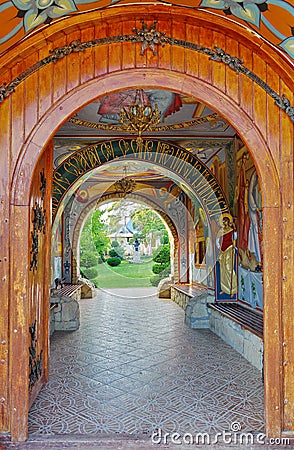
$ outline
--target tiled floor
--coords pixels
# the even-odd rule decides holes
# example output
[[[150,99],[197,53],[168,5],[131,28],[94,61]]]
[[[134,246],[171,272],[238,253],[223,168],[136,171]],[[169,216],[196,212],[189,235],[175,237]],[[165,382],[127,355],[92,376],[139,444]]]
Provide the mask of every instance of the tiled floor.
[[[56,332],[53,336],[51,346],[50,380],[41,392],[31,409],[29,416],[29,434],[31,438],[50,435],[71,434],[92,436],[99,434],[116,435],[120,433],[135,436],[150,436],[154,430],[161,429],[165,432],[192,433],[201,432],[214,433],[235,427],[245,432],[258,432],[263,430],[263,387],[260,373],[230,347],[208,330],[191,330],[184,325],[184,312],[179,306],[169,300],[159,299],[147,290],[144,297],[138,298],[126,290],[121,297],[108,293],[99,292],[96,298],[81,300],[81,328],[75,332]]]

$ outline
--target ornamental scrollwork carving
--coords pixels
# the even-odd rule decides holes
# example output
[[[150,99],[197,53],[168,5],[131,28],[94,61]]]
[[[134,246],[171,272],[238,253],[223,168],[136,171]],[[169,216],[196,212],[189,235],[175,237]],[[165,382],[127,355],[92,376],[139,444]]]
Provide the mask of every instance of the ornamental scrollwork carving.
[[[43,368],[43,349],[38,356],[37,353],[37,347],[36,326],[36,320],[29,328],[31,339],[29,350],[29,389],[31,390],[42,374]]]
[[[31,231],[31,248],[30,252],[31,256],[30,267],[30,271],[37,270],[38,266],[39,244],[39,234],[45,234],[46,224],[46,210],[43,209],[43,206],[40,206],[38,202],[36,201],[32,209],[32,219],[33,231]],[[40,177],[41,183],[40,181],[41,202],[43,202],[45,197],[46,191],[47,182],[44,173],[44,168],[40,173]]]
[[[185,48],[207,55],[211,60],[225,64],[236,73],[241,73],[258,85],[269,95],[275,100],[275,104],[286,113],[294,123],[294,107],[290,105],[289,99],[284,95],[281,96],[276,92],[264,81],[248,68],[243,65],[243,61],[238,58],[227,53],[222,49],[216,46],[213,48],[209,48],[187,41],[166,36],[166,33],[158,31],[156,20],[150,27],[141,19],[142,29],[133,28],[134,34],[112,36],[83,42],[76,40],[65,46],[54,49],[49,51],[50,54],[27,69],[9,83],[3,82],[0,86],[0,103],[2,102],[13,93],[18,85],[36,71],[48,64],[56,62],[72,53],[83,52],[86,48],[97,47],[101,45],[107,45],[119,42],[142,42],[141,53],[142,56],[148,48],[156,55],[156,46],[160,45],[163,47],[167,44],[174,46]]]
[[[222,62],[227,65],[238,74],[241,70],[242,72],[243,65],[243,61],[236,57],[231,56],[222,49],[216,46],[215,45],[215,50],[213,55],[211,55],[209,59],[212,60]]]
[[[40,177],[41,183],[40,187],[41,195],[41,199],[44,200],[46,192],[47,182],[47,181],[44,174],[44,167],[40,173]]]
[[[166,37],[164,32],[161,32],[156,29],[157,21],[154,21],[153,25],[151,25],[149,29],[148,26],[142,19],[141,21],[142,27],[141,29],[133,28],[135,35],[133,40],[136,42],[142,42],[142,45],[140,54],[143,55],[148,47],[152,50],[154,56],[157,54],[155,47],[155,45],[161,45],[163,48],[166,43],[169,43],[169,38]]]

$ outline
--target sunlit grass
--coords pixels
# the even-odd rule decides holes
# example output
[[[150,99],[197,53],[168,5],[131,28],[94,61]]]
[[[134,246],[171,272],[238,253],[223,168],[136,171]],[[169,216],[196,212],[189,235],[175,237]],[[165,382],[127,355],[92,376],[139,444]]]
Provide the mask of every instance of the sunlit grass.
[[[120,265],[115,267],[110,267],[107,263],[97,264],[98,274],[97,278],[90,280],[95,283],[96,287],[104,288],[129,287],[147,287],[151,286],[150,279],[154,274],[152,271],[152,266],[154,263],[151,258],[148,260],[143,260],[139,263],[132,263],[128,261],[122,261]]]

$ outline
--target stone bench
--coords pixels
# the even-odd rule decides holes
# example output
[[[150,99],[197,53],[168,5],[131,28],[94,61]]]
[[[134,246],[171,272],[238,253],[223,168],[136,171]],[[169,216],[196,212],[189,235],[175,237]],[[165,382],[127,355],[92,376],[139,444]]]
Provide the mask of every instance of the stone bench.
[[[50,335],[52,335],[54,331],[74,331],[78,329],[80,325],[80,318],[79,301],[81,297],[81,291],[82,285],[74,285],[68,284],[59,289],[52,289],[50,297]]]
[[[232,320],[238,324],[243,328],[251,332],[257,336],[263,339],[263,315],[260,311],[247,307],[241,303],[237,302],[216,302],[218,303],[209,304],[208,307],[218,312],[225,317]]]
[[[173,285],[171,288],[171,298],[185,310],[185,324],[193,329],[209,329],[219,336],[223,340],[237,351],[254,366],[261,371],[263,370],[263,316],[262,312],[246,306],[239,302],[228,302],[216,303],[214,297],[214,292],[201,285]]]
[[[202,285],[194,284],[173,284],[171,287],[171,299],[180,306],[184,309],[185,309],[191,298],[198,297],[199,295],[207,292],[207,287]]]
[[[191,284],[187,285],[183,284],[174,284],[171,289],[171,299],[174,301],[185,310],[185,324],[191,328],[199,329],[206,328],[210,328],[210,320],[207,304],[214,301],[214,297],[211,291],[205,286],[198,284]]]
[[[57,293],[58,296],[62,296],[63,295],[74,298],[78,301],[81,299],[81,293],[82,285],[78,284],[65,284],[62,288],[58,289],[53,289],[55,290],[51,291]]]
[[[228,344],[234,348],[238,352],[254,366],[262,372],[263,370],[263,313],[244,305],[239,302],[229,303],[214,303],[208,305],[210,312],[210,329]]]

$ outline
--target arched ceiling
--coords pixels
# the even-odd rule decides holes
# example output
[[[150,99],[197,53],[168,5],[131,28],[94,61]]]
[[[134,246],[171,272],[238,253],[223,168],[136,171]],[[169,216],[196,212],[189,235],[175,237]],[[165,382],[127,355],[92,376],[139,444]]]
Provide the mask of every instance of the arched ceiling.
[[[190,8],[213,12],[213,13],[230,19],[245,26],[264,38],[283,51],[287,55],[294,59],[294,8],[292,0],[204,0],[169,0],[168,4],[183,6]],[[112,7],[116,4],[127,5],[139,3],[135,0],[92,0],[0,0],[0,21],[1,25],[0,38],[0,54],[27,36],[33,33],[38,29],[48,27],[54,21],[65,21],[69,16],[83,13],[92,10]],[[147,0],[143,3],[155,3],[151,0]],[[166,2],[158,0],[157,4]]]
[[[236,132],[225,120],[205,105],[195,99],[166,90],[145,89],[141,90],[145,102],[150,104],[153,109],[157,106],[160,113],[160,120],[154,132],[143,133],[144,138],[151,138],[171,141],[187,149],[200,159],[207,164],[217,155],[221,158],[221,152],[236,138]],[[63,125],[56,135],[54,142],[55,151],[54,160],[55,167],[59,165],[68,154],[77,150],[86,145],[102,140],[116,139],[120,136],[124,138],[131,137],[130,133],[110,129],[113,125],[119,128],[120,112],[122,107],[128,108],[136,95],[136,90],[123,90],[105,96],[90,103]],[[149,177],[150,173],[144,175]]]

